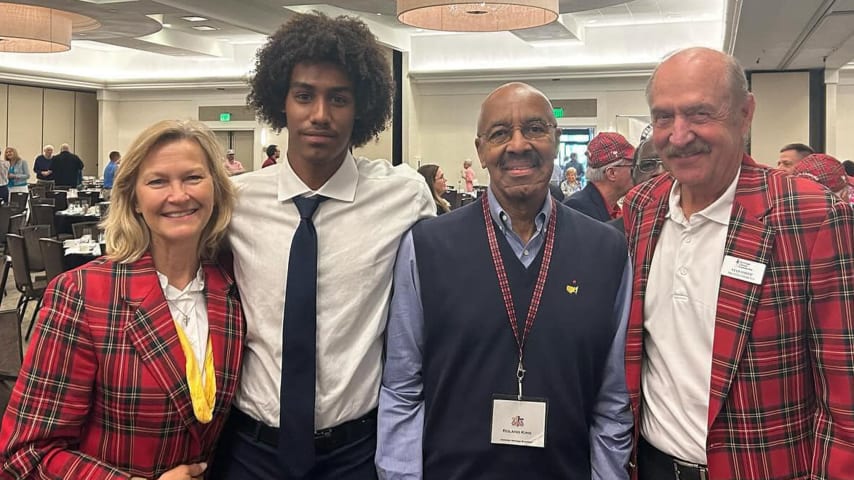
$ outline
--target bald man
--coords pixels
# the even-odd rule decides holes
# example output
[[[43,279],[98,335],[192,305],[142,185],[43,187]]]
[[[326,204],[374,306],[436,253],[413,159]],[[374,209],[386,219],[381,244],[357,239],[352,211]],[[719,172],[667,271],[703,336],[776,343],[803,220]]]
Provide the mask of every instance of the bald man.
[[[624,239],[615,229],[558,203],[549,194],[549,184],[560,135],[550,102],[541,92],[523,83],[510,83],[492,92],[482,105],[475,142],[481,165],[489,171],[490,183],[486,194],[470,205],[416,225],[404,239],[397,259],[387,338],[387,358],[381,387],[377,463],[380,478],[438,480],[548,478],[620,480],[628,477],[626,466],[630,444],[630,413],[627,409],[622,347],[630,276]]]
[[[635,275],[626,351],[627,378],[637,429],[637,472],[641,480],[658,480],[667,478],[787,480],[798,479],[851,479],[854,468],[854,285],[854,210],[817,183],[757,164],[744,149],[756,105],[741,65],[731,56],[703,47],[679,51],[657,66],[647,87],[647,98],[654,127],[652,139],[668,173],[632,189],[624,203],[625,226]]]

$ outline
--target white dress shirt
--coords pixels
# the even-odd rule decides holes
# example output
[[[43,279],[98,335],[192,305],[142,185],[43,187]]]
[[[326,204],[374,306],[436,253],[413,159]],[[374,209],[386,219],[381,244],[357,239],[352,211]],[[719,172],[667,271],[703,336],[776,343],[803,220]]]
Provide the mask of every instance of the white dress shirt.
[[[313,218],[318,237],[317,322],[317,366],[315,412],[315,429],[323,429],[361,417],[377,406],[381,369],[381,360],[394,263],[401,238],[417,220],[435,215],[435,204],[423,178],[408,166],[394,167],[388,162],[354,158],[349,154],[337,172],[317,191],[310,190],[296,175],[287,162],[232,178],[238,190],[238,199],[227,237],[234,254],[234,268],[247,324],[247,334],[241,382],[235,403],[240,410],[273,427],[279,424],[283,315],[289,253],[293,235],[299,223],[299,215],[292,197],[317,194],[329,197],[318,208]]]
[[[721,197],[704,209],[686,218],[681,207],[680,185],[675,181],[670,193],[669,210],[656,246],[651,264],[644,306],[645,352],[642,373],[643,414],[641,418],[641,434],[656,448],[679,459],[706,465],[706,445],[713,342],[717,299],[721,276],[708,273],[721,271],[724,254],[727,231],[740,170]]]
[[[204,272],[200,266],[196,275],[184,289],[180,290],[168,283],[168,278],[160,272],[156,272],[162,289],[172,316],[181,326],[187,339],[190,344],[201,372],[203,372],[205,356],[208,338],[209,325],[204,290]],[[205,383],[205,376],[202,374],[202,382]]]

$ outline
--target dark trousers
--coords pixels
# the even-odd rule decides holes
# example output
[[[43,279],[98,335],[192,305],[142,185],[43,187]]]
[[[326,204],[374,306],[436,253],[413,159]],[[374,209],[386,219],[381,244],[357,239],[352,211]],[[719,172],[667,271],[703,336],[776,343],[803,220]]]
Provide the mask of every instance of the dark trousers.
[[[254,438],[251,434],[236,430],[232,415],[224,428],[212,465],[208,469],[208,478],[212,480],[377,480],[377,475],[374,460],[376,448],[376,432],[335,449],[330,452],[317,455],[315,466],[306,477],[299,479],[287,475],[280,464],[277,448]]]
[[[638,480],[706,480],[707,476],[695,469],[675,465],[671,458],[651,445],[642,437],[640,437],[638,447],[638,457],[637,462]]]

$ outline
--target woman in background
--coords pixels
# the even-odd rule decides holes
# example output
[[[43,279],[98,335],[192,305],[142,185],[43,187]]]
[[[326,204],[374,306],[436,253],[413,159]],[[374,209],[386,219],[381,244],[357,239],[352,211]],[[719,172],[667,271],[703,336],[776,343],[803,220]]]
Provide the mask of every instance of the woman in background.
[[[234,190],[221,162],[223,152],[212,132],[201,123],[190,121],[162,121],[148,128],[134,141],[117,172],[113,188],[110,211],[104,222],[108,254],[80,268],[61,274],[48,285],[37,327],[0,428],[0,478],[201,479],[232,403],[237,388],[244,333],[242,314],[229,263],[217,256],[234,205]]]
[[[564,197],[568,197],[573,194],[581,190],[582,188],[581,182],[577,179],[577,170],[573,167],[567,167],[565,174],[565,179],[560,185],[561,192],[563,193]]]
[[[8,185],[9,181],[8,176],[10,166],[4,155],[0,160],[0,204],[8,204],[9,198],[9,190]]]
[[[30,174],[27,162],[20,157],[17,150],[13,147],[7,147],[4,153],[5,160],[9,163],[8,175],[8,188],[9,192],[28,192],[28,187],[27,185]]]
[[[441,196],[447,191],[447,183],[443,171],[439,166],[432,164],[424,164],[417,170],[425,179],[429,187],[437,209],[437,216],[450,211],[450,203]]]

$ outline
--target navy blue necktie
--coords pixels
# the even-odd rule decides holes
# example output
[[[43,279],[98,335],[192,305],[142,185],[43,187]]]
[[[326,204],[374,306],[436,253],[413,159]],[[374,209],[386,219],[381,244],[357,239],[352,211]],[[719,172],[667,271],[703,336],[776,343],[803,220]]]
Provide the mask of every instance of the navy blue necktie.
[[[301,219],[292,241],[289,258],[284,313],[282,363],[280,399],[279,455],[283,465],[291,475],[299,478],[308,473],[315,464],[314,427],[316,368],[316,298],[317,276],[317,234],[311,218],[324,197],[294,197]]]

